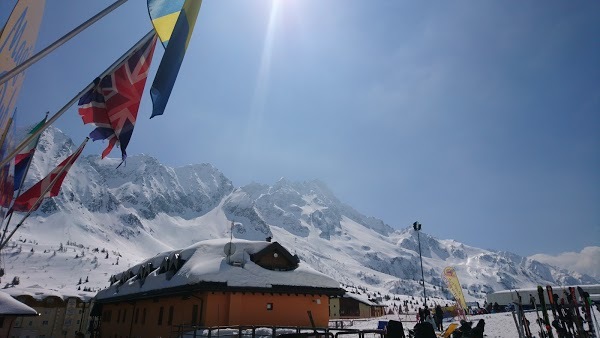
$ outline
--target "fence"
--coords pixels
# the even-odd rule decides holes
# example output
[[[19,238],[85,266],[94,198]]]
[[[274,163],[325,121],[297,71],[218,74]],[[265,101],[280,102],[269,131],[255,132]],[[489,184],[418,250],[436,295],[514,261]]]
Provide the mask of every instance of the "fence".
[[[170,336],[173,338],[210,338],[214,337],[225,338],[319,338],[352,338],[356,337],[361,338],[369,338],[374,337],[385,338],[385,330],[367,330],[345,329],[316,328],[306,327],[275,327],[253,326],[233,326],[211,327],[205,327],[189,325],[174,326]]]

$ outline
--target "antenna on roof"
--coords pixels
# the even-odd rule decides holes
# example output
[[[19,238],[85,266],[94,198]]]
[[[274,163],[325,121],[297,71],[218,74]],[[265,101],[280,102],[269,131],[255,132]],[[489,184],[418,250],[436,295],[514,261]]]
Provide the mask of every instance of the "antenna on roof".
[[[229,265],[231,263],[230,258],[233,252],[234,254],[235,250],[235,245],[233,245],[232,240],[234,224],[233,220],[231,223],[230,232],[230,241],[227,245],[226,243],[224,250],[226,255],[227,255],[228,263]]]

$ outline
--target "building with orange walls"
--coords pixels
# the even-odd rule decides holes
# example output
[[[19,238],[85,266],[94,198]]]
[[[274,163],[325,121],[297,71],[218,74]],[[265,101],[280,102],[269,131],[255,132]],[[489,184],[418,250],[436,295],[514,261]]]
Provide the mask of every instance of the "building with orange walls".
[[[92,315],[96,316],[99,337],[166,337],[177,331],[194,326],[206,327],[247,325],[252,326],[293,326],[310,327],[309,310],[316,327],[327,327],[329,319],[329,297],[343,295],[344,291],[335,280],[318,272],[302,262],[277,242],[234,240],[230,245],[227,239],[201,241],[185,249],[162,253],[110,278],[111,285],[98,293]]]

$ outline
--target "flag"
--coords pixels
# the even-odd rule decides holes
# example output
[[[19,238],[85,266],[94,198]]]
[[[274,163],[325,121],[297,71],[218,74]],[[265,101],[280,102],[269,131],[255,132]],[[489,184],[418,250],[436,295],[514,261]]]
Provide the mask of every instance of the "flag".
[[[28,212],[37,210],[37,209],[41,203],[37,203],[39,199],[47,197],[54,197],[58,195],[62,184],[70,168],[77,159],[83,150],[85,143],[85,141],[75,153],[66,158],[53,170],[44,178],[19,196],[15,201],[12,207],[12,211]]]
[[[148,4],[149,14],[155,29],[165,47],[165,51],[150,90],[151,97],[153,102],[153,109],[151,117],[163,114],[175,82],[191,37],[202,0],[148,0]]]
[[[462,288],[459,282],[455,269],[452,267],[446,267],[443,272],[442,276],[446,283],[449,290],[450,290],[459,306],[462,310],[462,315],[465,316],[467,307],[463,292],[462,293]]]
[[[32,159],[39,140],[39,136],[33,140],[22,150],[15,157],[14,189],[15,192],[20,189],[21,185],[24,180],[28,170],[31,159]],[[31,135],[35,133],[43,127],[46,121],[46,117],[32,128],[28,135]]]
[[[7,73],[25,61],[33,54],[44,10],[45,0],[18,0],[16,3],[3,29],[0,27],[0,75]],[[0,128],[4,128],[6,121],[10,118],[18,99],[19,93],[25,77],[25,72],[21,72],[13,77],[8,81],[0,85]],[[0,134],[4,132],[0,129]]]
[[[102,153],[102,159],[110,153],[115,144],[120,144],[122,159],[126,159],[126,149],[131,138],[136,120],[139,107],[156,42],[156,35],[152,34],[144,44],[124,60],[115,71],[96,81],[96,85],[82,96],[79,100],[79,112],[84,124],[93,124],[97,127],[90,134],[91,140],[108,140],[108,145]]]
[[[0,168],[0,220],[5,216],[5,208],[8,208],[13,199],[14,171],[14,161],[11,160]],[[2,135],[0,139],[0,157],[4,158],[5,154],[9,153],[14,149],[16,125],[15,121],[16,115],[16,108],[11,118],[9,118],[3,129]]]
[[[162,43],[165,49],[167,45],[176,23],[185,1],[186,0],[148,0],[147,3],[149,15],[154,28]]]

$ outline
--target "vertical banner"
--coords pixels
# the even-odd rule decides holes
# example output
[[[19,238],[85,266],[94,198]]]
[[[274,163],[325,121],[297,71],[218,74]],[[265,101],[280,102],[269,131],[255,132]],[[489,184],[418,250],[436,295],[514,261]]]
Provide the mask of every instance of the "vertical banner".
[[[448,288],[453,295],[458,305],[461,308],[462,316],[466,320],[466,311],[467,307],[463,292],[457,276],[456,272],[453,267],[446,267],[443,272],[442,276],[446,283]]]
[[[29,58],[33,53],[44,9],[45,0],[18,0],[0,35],[0,76],[14,68]],[[0,144],[2,152],[2,158],[13,150],[15,143],[15,134],[12,130],[15,126],[15,122],[9,123],[11,115],[14,111],[19,92],[24,79],[24,72],[15,76],[0,86],[0,134],[5,135],[3,144]],[[0,169],[0,202],[3,208],[12,199],[13,191],[10,189],[14,181],[13,174],[15,168],[8,164]],[[0,213],[4,217],[4,208]]]
[[[0,75],[1,75],[11,70],[30,57],[33,53],[38,34],[39,28],[43,14],[45,0],[19,0],[16,4],[4,28],[0,37]],[[24,79],[24,73],[20,73],[5,83],[0,86],[0,128],[4,129],[10,115],[14,110],[20,89]]]

